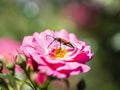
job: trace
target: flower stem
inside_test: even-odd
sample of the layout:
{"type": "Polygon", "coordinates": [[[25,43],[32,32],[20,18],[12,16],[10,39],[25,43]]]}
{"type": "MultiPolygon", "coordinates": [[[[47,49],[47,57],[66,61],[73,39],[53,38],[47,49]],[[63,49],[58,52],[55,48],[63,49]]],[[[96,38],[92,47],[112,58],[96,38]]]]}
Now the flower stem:
{"type": "Polygon", "coordinates": [[[43,87],[45,88],[41,88],[41,90],[48,90],[48,87],[43,87]]]}
{"type": "Polygon", "coordinates": [[[37,89],[35,85],[32,81],[29,75],[25,69],[24,71],[27,77],[32,85],[32,87],[30,87],[34,90],[38,90],[37,89]]]}
{"type": "MultiPolygon", "coordinates": [[[[0,79],[0,85],[1,85],[7,90],[9,90],[9,88],[6,82],[1,78],[0,79]]],[[[0,90],[2,90],[1,87],[0,90]]]]}

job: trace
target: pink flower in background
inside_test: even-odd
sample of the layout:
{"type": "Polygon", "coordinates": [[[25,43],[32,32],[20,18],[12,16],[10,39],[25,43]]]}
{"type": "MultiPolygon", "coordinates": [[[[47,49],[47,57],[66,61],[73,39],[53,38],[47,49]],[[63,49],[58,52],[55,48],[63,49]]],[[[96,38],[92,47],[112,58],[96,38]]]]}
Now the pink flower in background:
{"type": "MultiPolygon", "coordinates": [[[[17,55],[19,50],[20,45],[21,43],[15,40],[8,38],[1,38],[0,41],[0,59],[6,64],[11,63],[15,64],[17,55]]],[[[6,69],[8,68],[3,67],[2,73],[3,71],[3,73],[7,73],[10,72],[6,69]]],[[[22,71],[18,65],[15,65],[15,70],[17,70],[21,72],[22,71]]]]}
{"type": "Polygon", "coordinates": [[[72,20],[75,21],[75,22],[78,26],[90,28],[91,27],[95,27],[99,18],[99,13],[100,15],[99,11],[100,12],[97,6],[94,5],[94,6],[90,4],[84,4],[73,3],[66,5],[62,10],[62,12],[61,12],[63,16],[64,17],[72,20]]]}
{"type": "Polygon", "coordinates": [[[0,41],[0,59],[3,59],[5,63],[10,62],[15,62],[15,59],[18,53],[17,51],[19,51],[19,48],[21,43],[12,39],[8,38],[1,38],[0,41]]]}
{"type": "Polygon", "coordinates": [[[79,41],[76,36],[72,33],[68,33],[66,30],[62,30],[59,32],[55,32],[50,30],[46,30],[46,31],[39,33],[35,33],[31,36],[25,36],[23,40],[22,44],[20,48],[24,55],[26,55],[26,57],[32,59],[37,63],[38,63],[38,70],[40,70],[40,72],[44,72],[49,76],[54,76],[58,78],[66,78],[70,76],[71,75],[77,75],[81,73],[87,72],[91,69],[90,68],[86,63],[87,62],[93,57],[93,52],[91,52],[91,48],[84,43],[86,42],[79,41]],[[62,41],[61,44],[59,40],[55,40],[55,38],[60,38],[64,41],[62,41]],[[68,45],[67,43],[65,44],[64,42],[68,42],[68,45]]]}

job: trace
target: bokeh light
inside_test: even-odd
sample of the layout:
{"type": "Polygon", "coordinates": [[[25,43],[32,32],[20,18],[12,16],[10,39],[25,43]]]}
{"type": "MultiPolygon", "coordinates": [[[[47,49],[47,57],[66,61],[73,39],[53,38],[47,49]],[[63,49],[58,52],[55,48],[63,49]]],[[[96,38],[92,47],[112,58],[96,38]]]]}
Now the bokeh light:
{"type": "Polygon", "coordinates": [[[113,37],[112,37],[110,41],[113,49],[116,51],[120,51],[120,33],[115,34],[113,37]]]}

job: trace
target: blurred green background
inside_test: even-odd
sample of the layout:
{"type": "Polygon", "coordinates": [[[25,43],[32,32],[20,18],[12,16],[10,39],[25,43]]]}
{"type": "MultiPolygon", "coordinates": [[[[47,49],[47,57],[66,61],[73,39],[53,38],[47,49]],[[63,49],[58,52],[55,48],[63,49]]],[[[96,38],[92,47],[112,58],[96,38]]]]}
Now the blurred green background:
{"type": "MultiPolygon", "coordinates": [[[[120,90],[120,1],[118,0],[0,0],[0,37],[10,37],[15,39],[21,42],[24,36],[33,34],[35,32],[40,32],[44,30],[49,29],[57,31],[61,29],[66,29],[71,33],[75,33],[79,39],[84,41],[88,44],[91,45],[92,49],[93,50],[95,55],[93,59],[88,63],[92,70],[85,74],[81,74],[77,76],[71,76],[69,80],[70,80],[71,86],[71,90],[76,90],[76,86],[79,81],[81,78],[85,79],[86,86],[86,90],[120,90]]],[[[49,87],[52,88],[50,89],[55,88],[55,90],[62,90],[60,89],[66,90],[61,85],[55,86],[54,84],[49,87]]]]}

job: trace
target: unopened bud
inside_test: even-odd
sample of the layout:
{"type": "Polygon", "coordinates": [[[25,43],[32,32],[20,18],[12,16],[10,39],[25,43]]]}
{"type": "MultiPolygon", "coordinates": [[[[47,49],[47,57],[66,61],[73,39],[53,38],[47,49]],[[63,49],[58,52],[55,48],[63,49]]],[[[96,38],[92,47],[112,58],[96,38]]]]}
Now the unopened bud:
{"type": "Polygon", "coordinates": [[[33,78],[36,83],[37,84],[41,86],[42,86],[46,83],[47,79],[47,75],[46,74],[41,72],[37,72],[34,76],[34,78],[33,78]]]}
{"type": "Polygon", "coordinates": [[[8,69],[9,70],[14,70],[15,66],[15,64],[13,63],[7,63],[6,66],[8,69]]]}
{"type": "Polygon", "coordinates": [[[26,63],[25,65],[26,59],[22,54],[21,56],[19,53],[17,61],[15,62],[22,67],[24,70],[26,65],[26,63]]]}
{"type": "Polygon", "coordinates": [[[34,60],[30,59],[28,61],[27,59],[26,66],[26,70],[29,71],[36,71],[38,66],[38,65],[34,60]]]}

